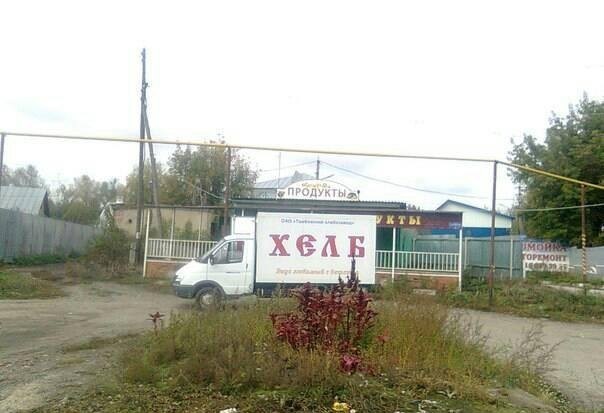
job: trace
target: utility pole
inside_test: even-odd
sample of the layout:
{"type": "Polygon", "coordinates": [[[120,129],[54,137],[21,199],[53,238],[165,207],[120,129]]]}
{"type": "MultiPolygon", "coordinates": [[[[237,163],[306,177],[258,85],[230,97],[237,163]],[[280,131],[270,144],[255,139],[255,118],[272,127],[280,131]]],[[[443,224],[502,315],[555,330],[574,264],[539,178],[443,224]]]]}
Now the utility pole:
{"type": "Polygon", "coordinates": [[[226,147],[225,178],[224,206],[222,234],[223,236],[227,236],[229,209],[230,198],[231,180],[231,147],[226,147]]]}
{"type": "Polygon", "coordinates": [[[142,55],[143,67],[142,76],[141,99],[140,128],[139,158],[138,175],[137,198],[136,232],[136,244],[135,255],[137,264],[141,263],[142,253],[142,245],[141,228],[144,199],[144,144],[143,140],[145,139],[145,100],[144,102],[146,85],[145,72],[145,49],[142,49],[142,55]]]}
{"type": "Polygon", "coordinates": [[[581,237],[582,259],[582,280],[584,287],[584,294],[587,295],[587,261],[586,238],[586,226],[585,189],[585,185],[581,185],[581,226],[582,232],[581,237]]]}
{"type": "Polygon", "coordinates": [[[496,212],[496,195],[497,173],[497,166],[498,162],[494,160],[493,167],[493,175],[491,220],[491,227],[489,253],[489,266],[488,279],[489,301],[490,308],[493,304],[493,287],[494,283],[495,263],[495,234],[496,212]]]}
{"type": "Polygon", "coordinates": [[[159,237],[163,239],[163,229],[159,193],[159,180],[157,172],[156,163],[154,155],[153,145],[151,141],[151,137],[150,128],[148,121],[148,116],[145,109],[145,118],[146,134],[149,141],[149,154],[151,166],[152,178],[152,194],[153,202],[156,206],[155,211],[157,226],[158,224],[159,237]]]}
{"type": "MultiPolygon", "coordinates": [[[[159,233],[159,237],[163,239],[163,231],[158,186],[158,178],[156,165],[147,111],[147,103],[146,90],[148,86],[146,79],[146,51],[144,48],[141,53],[142,59],[142,73],[141,96],[141,112],[140,139],[143,140],[146,136],[148,140],[149,152],[152,176],[151,188],[152,198],[155,205],[155,215],[159,233]]],[[[144,206],[144,143],[140,142],[139,167],[137,202],[137,262],[140,262],[142,255],[142,231],[141,227],[142,217],[142,213],[144,206]]]]}
{"type": "Polygon", "coordinates": [[[318,180],[319,180],[320,172],[320,161],[319,157],[317,157],[316,166],[316,174],[315,179],[318,180]]]}

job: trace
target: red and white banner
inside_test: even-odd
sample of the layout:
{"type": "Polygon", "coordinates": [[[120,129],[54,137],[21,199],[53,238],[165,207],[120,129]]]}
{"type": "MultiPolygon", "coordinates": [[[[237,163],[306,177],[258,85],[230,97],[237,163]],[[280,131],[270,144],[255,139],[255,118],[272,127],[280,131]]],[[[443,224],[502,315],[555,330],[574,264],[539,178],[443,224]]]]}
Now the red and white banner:
{"type": "Polygon", "coordinates": [[[299,284],[307,282],[322,284],[336,283],[339,277],[345,280],[350,273],[352,258],[354,257],[358,276],[362,284],[373,284],[375,280],[375,254],[376,217],[371,215],[300,214],[291,213],[258,213],[256,237],[257,243],[256,283],[292,283],[299,284]]]}

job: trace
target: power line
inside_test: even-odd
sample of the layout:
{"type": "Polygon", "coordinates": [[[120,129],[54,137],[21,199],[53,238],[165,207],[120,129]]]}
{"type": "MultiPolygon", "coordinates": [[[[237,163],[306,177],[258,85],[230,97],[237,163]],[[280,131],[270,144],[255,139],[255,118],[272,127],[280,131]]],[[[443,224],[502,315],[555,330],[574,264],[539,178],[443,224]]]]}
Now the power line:
{"type": "Polygon", "coordinates": [[[592,204],[581,206],[582,205],[574,206],[557,207],[543,208],[519,209],[515,209],[515,212],[534,212],[549,211],[560,210],[577,209],[584,208],[597,207],[604,206],[604,203],[600,203],[596,204],[592,204]]]}
{"type": "Polygon", "coordinates": [[[286,169],[313,164],[316,162],[314,161],[307,161],[309,162],[304,162],[302,163],[285,166],[283,166],[279,168],[265,169],[261,169],[260,171],[261,173],[277,171],[278,170],[286,169]]]}
{"type": "MultiPolygon", "coordinates": [[[[468,195],[431,190],[423,188],[419,188],[407,185],[405,185],[382,179],[373,177],[366,175],[344,168],[334,165],[323,160],[322,163],[334,168],[366,179],[371,180],[382,183],[415,191],[430,193],[434,194],[450,196],[466,198],[481,199],[489,199],[489,197],[481,196],[468,195]]],[[[501,200],[514,200],[509,198],[498,198],[501,200]]]]}
{"type": "Polygon", "coordinates": [[[190,182],[185,179],[183,179],[183,182],[188,185],[195,189],[199,190],[199,191],[211,196],[219,200],[223,200],[223,197],[220,196],[208,191],[203,189],[201,186],[197,186],[190,182]]]}

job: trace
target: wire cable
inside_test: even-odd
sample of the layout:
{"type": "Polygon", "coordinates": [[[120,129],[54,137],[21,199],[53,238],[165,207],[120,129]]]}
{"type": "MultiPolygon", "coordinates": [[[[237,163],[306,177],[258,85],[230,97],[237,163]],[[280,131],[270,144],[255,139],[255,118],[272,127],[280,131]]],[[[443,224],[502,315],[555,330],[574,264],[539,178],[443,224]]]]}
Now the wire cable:
{"type": "MultiPolygon", "coordinates": [[[[465,198],[480,199],[490,199],[490,197],[470,195],[461,194],[445,192],[420,188],[402,184],[397,183],[383,179],[373,177],[366,175],[344,168],[340,167],[324,161],[321,161],[322,164],[325,164],[331,167],[354,175],[370,180],[394,186],[411,190],[416,191],[435,194],[465,198]]],[[[500,200],[512,200],[514,199],[508,198],[497,198],[500,200]]]]}
{"type": "Polygon", "coordinates": [[[265,169],[260,169],[259,173],[271,172],[284,169],[288,169],[296,167],[308,165],[313,164],[317,161],[307,161],[309,162],[304,162],[302,163],[285,166],[279,167],[281,168],[265,169]]]}
{"type": "Polygon", "coordinates": [[[513,210],[516,212],[534,212],[551,211],[558,210],[579,209],[584,208],[599,207],[604,206],[604,203],[600,203],[596,204],[592,204],[581,206],[582,205],[574,206],[556,207],[544,208],[540,208],[518,209],[513,210]]]}

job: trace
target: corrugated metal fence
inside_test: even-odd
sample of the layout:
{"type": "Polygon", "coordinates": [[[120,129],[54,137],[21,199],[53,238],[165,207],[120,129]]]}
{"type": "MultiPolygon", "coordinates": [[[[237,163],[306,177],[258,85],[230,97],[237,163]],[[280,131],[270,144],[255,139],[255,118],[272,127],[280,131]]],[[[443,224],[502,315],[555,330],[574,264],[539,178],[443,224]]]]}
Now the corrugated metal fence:
{"type": "MultiPolygon", "coordinates": [[[[588,264],[587,273],[593,276],[593,275],[604,276],[604,245],[599,247],[587,248],[587,260],[588,264]]],[[[575,247],[569,248],[569,258],[571,271],[575,273],[581,273],[582,269],[582,250],[575,247]]]]}
{"type": "Polygon", "coordinates": [[[56,254],[83,253],[93,237],[101,233],[100,229],[90,226],[67,222],[35,215],[27,214],[12,210],[0,209],[0,261],[9,261],[17,257],[47,254],[56,254]]]}
{"type": "MultiPolygon", "coordinates": [[[[495,258],[496,276],[501,278],[522,277],[522,240],[508,237],[497,237],[495,241],[495,258]]],[[[462,261],[464,269],[471,269],[472,275],[480,276],[487,274],[489,266],[489,238],[465,238],[463,241],[463,254],[462,261]]],[[[419,237],[414,240],[414,251],[447,252],[456,253],[459,246],[459,240],[454,238],[443,238],[436,236],[430,237],[419,237]]]]}
{"type": "MultiPolygon", "coordinates": [[[[497,237],[495,241],[495,257],[496,275],[503,278],[522,277],[522,240],[508,237],[497,237]],[[510,258],[510,249],[513,253],[510,258]]],[[[464,269],[471,269],[471,275],[483,276],[488,273],[490,238],[464,238],[462,263],[464,269]]],[[[414,251],[456,253],[458,246],[458,239],[438,236],[425,236],[414,239],[414,251]]],[[[604,247],[587,248],[588,266],[588,275],[604,275],[604,247]]],[[[581,249],[573,247],[568,250],[571,272],[581,273],[581,249]]]]}

